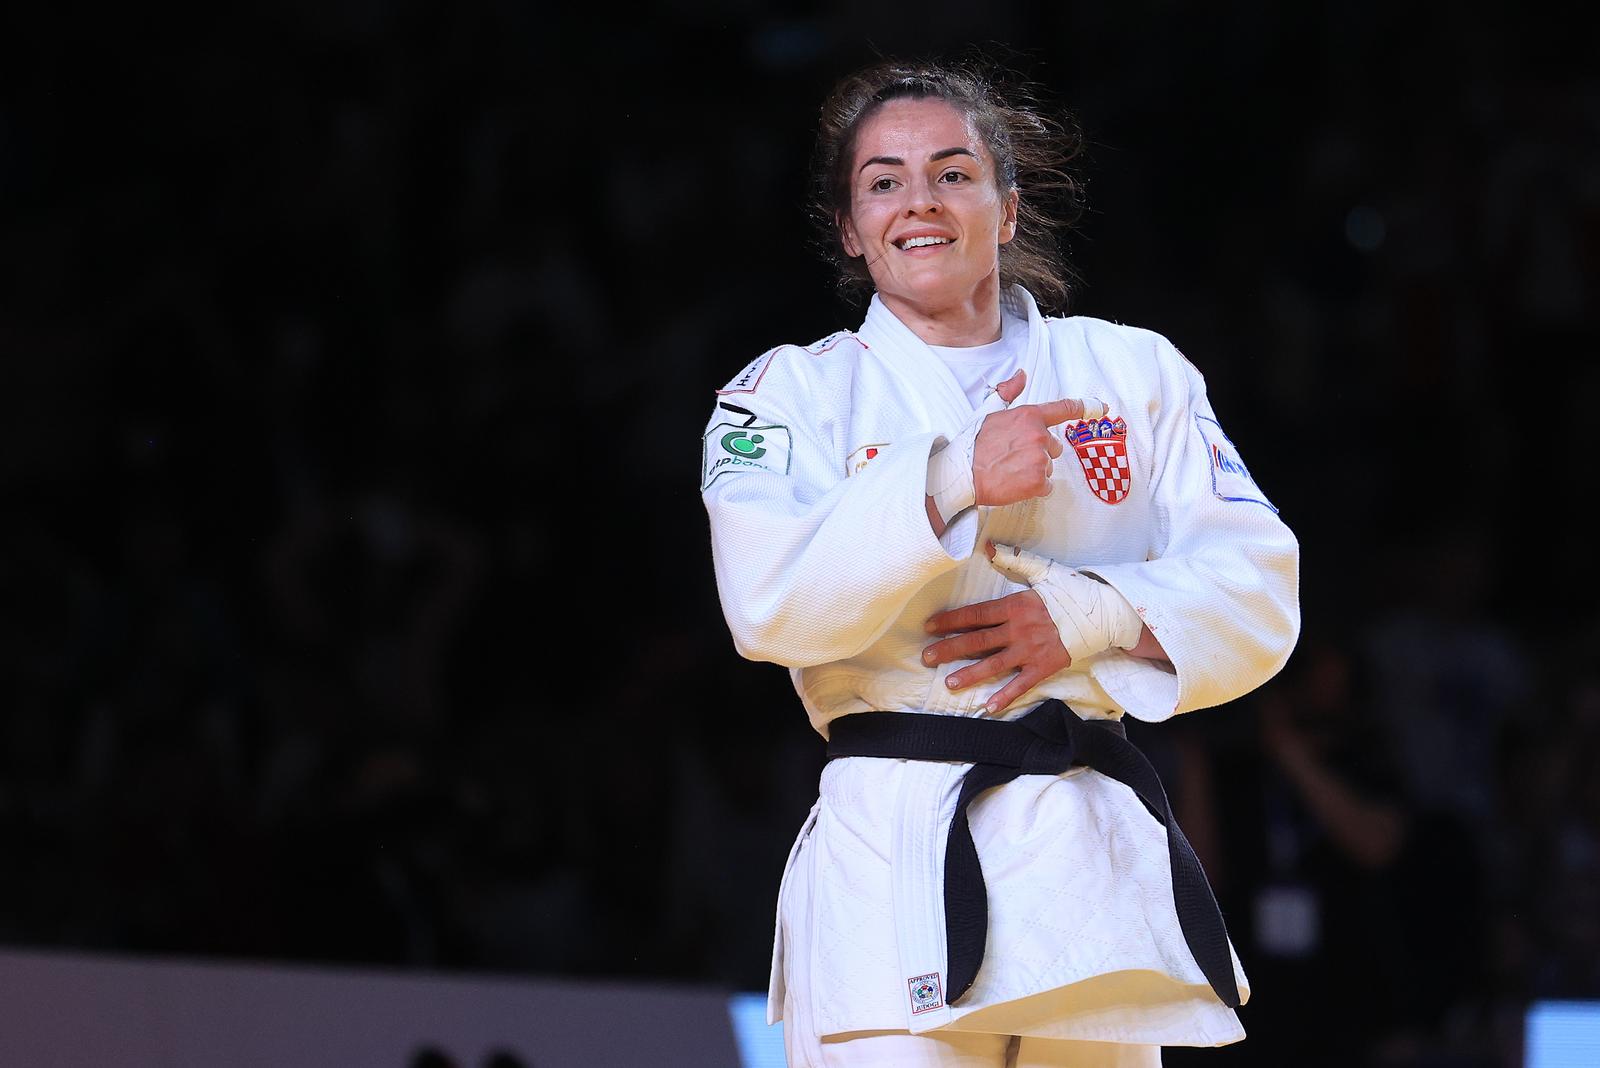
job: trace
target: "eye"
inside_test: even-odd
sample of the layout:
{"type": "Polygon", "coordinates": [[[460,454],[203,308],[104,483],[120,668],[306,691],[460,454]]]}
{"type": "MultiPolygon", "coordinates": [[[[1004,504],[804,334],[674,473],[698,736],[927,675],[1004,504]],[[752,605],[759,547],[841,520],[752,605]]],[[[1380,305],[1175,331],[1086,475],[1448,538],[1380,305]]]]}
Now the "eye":
{"type": "Polygon", "coordinates": [[[888,176],[880,176],[871,183],[869,188],[876,192],[886,192],[892,189],[895,184],[894,179],[888,176]]]}
{"type": "Polygon", "coordinates": [[[939,181],[949,184],[955,184],[967,180],[967,175],[960,171],[955,170],[947,171],[940,175],[939,181]]]}

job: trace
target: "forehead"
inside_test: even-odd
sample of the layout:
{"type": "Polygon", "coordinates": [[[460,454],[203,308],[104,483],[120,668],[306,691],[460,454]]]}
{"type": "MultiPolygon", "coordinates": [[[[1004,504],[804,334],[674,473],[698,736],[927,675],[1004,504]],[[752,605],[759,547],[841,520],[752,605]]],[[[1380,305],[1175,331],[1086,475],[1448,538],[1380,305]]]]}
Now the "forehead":
{"type": "Polygon", "coordinates": [[[953,147],[964,147],[986,161],[988,154],[970,117],[959,107],[941,99],[913,99],[902,98],[888,101],[877,108],[860,126],[855,145],[855,160],[859,161],[878,156],[894,157],[906,160],[908,164],[921,162],[934,152],[953,147]]]}

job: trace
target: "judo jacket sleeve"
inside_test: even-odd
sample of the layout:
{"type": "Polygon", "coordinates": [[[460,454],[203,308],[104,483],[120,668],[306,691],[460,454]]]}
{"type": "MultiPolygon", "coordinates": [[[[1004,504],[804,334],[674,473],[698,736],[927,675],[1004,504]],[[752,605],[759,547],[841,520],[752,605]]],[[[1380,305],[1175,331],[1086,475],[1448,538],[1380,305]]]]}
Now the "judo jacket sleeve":
{"type": "Polygon", "coordinates": [[[899,440],[858,471],[846,475],[845,441],[850,417],[850,376],[820,365],[825,359],[793,346],[769,352],[755,389],[720,391],[704,436],[701,493],[709,518],[718,593],[737,651],[746,658],[798,668],[851,658],[876,642],[922,586],[971,557],[977,530],[976,508],[964,511],[936,538],[925,509],[930,455],[948,443],[948,436],[928,430],[899,440]]]}
{"type": "Polygon", "coordinates": [[[1176,674],[1112,649],[1091,670],[1098,682],[1136,718],[1157,721],[1178,713],[1228,702],[1260,686],[1283,666],[1299,637],[1298,542],[1253,479],[1218,422],[1208,400],[1202,375],[1164,336],[1139,331],[1154,346],[1159,388],[1150,489],[1154,527],[1149,561],[1084,567],[1112,586],[1130,602],[1166,652],[1176,674]]]}

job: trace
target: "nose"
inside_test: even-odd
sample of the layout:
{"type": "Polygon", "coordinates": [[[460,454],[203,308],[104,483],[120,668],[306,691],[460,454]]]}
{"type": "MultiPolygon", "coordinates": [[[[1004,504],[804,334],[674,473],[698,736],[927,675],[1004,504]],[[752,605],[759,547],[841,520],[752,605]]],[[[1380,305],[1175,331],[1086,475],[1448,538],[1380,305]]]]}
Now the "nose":
{"type": "Polygon", "coordinates": [[[906,205],[906,216],[936,214],[940,209],[940,202],[935,185],[923,178],[909,183],[906,205]]]}

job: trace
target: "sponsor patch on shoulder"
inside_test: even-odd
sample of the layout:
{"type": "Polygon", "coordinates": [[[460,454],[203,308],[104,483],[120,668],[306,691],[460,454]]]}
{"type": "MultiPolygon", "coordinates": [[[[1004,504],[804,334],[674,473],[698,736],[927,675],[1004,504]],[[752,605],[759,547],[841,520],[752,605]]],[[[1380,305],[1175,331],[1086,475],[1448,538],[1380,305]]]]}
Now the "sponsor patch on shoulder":
{"type": "Polygon", "coordinates": [[[1246,501],[1261,504],[1276,513],[1277,509],[1265,497],[1240,457],[1236,448],[1216,420],[1207,416],[1195,414],[1196,424],[1207,447],[1213,491],[1218,498],[1229,502],[1246,501]]]}
{"type": "Polygon", "coordinates": [[[926,975],[910,978],[908,982],[911,1010],[913,1014],[939,1009],[943,1006],[941,978],[939,973],[931,973],[926,975]]]}
{"type": "Polygon", "coordinates": [[[791,438],[789,428],[779,425],[742,425],[724,422],[716,424],[706,432],[703,443],[703,468],[701,490],[705,490],[722,474],[759,470],[788,475],[791,455],[791,438]]]}

